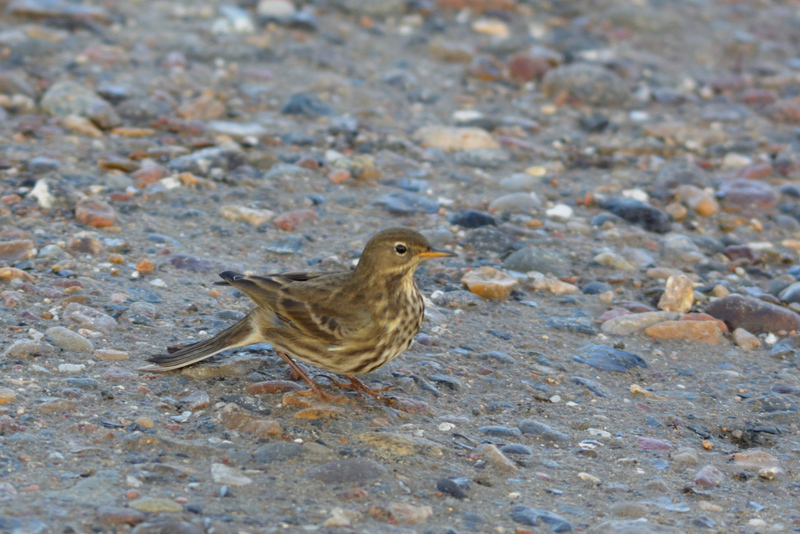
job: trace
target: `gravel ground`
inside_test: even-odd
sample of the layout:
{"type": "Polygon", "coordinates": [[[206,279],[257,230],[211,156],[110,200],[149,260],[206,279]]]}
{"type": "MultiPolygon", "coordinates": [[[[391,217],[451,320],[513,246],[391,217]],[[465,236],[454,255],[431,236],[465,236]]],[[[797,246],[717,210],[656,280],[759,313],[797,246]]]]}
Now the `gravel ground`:
{"type": "Polygon", "coordinates": [[[461,533],[589,532],[593,533],[800,532],[798,409],[800,390],[800,59],[797,3],[769,1],[322,0],[73,2],[58,0],[0,0],[0,372],[0,532],[266,533],[270,532],[461,533]],[[369,236],[389,226],[411,226],[459,257],[427,262],[416,278],[427,300],[426,320],[414,347],[364,381],[399,398],[392,406],[344,392],[340,403],[320,403],[265,343],[164,375],[137,371],[147,357],[225,329],[253,306],[239,291],[213,285],[222,269],[256,273],[352,268],[369,236]]]}

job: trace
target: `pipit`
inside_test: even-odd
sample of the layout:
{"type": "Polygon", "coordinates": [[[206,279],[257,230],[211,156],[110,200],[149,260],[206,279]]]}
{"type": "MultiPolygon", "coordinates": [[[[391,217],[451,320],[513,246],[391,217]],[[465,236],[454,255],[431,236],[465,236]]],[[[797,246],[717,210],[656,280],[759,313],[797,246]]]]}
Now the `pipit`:
{"type": "Polygon", "coordinates": [[[423,235],[406,228],[392,228],[377,233],[367,244],[355,269],[351,271],[326,273],[292,273],[252,276],[226,271],[219,274],[225,280],[216,284],[233,286],[249,297],[258,306],[237,323],[209,339],[189,345],[169,348],[168,353],[148,359],[154,364],[141,368],[147,371],[167,371],[191,365],[226,350],[264,342],[273,346],[279,356],[322,398],[329,398],[312,379],[293,361],[293,357],[330,372],[344,375],[351,382],[347,386],[381,400],[389,401],[366,386],[354,376],[373,371],[398,357],[411,345],[423,322],[424,302],[413,275],[423,259],[456,255],[451,252],[433,249],[423,235]]]}

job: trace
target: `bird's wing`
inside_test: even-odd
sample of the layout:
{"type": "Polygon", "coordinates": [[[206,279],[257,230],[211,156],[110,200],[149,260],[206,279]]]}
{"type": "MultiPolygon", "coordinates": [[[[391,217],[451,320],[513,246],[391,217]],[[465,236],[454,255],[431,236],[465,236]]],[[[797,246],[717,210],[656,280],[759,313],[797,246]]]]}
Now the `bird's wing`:
{"type": "Polygon", "coordinates": [[[274,313],[276,320],[273,328],[289,330],[292,337],[310,338],[334,348],[342,341],[360,338],[370,323],[371,316],[365,307],[343,305],[340,295],[341,279],[346,273],[295,273],[261,276],[250,276],[229,272],[220,273],[228,284],[240,290],[259,306],[274,313]],[[312,280],[316,283],[311,284],[303,283],[312,280]]]}

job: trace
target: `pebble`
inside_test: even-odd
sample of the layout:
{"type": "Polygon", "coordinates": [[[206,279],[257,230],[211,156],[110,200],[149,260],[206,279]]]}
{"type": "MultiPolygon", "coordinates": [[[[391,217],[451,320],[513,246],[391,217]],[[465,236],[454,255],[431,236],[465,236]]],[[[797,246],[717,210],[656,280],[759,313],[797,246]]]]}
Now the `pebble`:
{"type": "Polygon", "coordinates": [[[564,251],[556,249],[524,247],[512,253],[503,261],[502,265],[505,270],[526,273],[533,271],[557,277],[567,276],[571,269],[571,263],[568,254],[564,251]]]}
{"type": "Polygon", "coordinates": [[[514,521],[521,524],[531,526],[538,526],[541,524],[548,526],[552,532],[560,533],[561,532],[571,532],[574,528],[572,524],[562,517],[550,511],[518,505],[512,509],[511,516],[514,521]]]}
{"type": "Polygon", "coordinates": [[[265,444],[256,449],[253,455],[253,460],[260,464],[264,464],[279,461],[283,461],[300,456],[303,451],[303,446],[297,443],[291,442],[275,442],[265,444]]]}
{"type": "Polygon", "coordinates": [[[414,135],[415,140],[424,146],[434,148],[448,152],[478,149],[499,149],[500,145],[486,130],[472,127],[453,127],[432,125],[420,128],[414,135]]]}
{"type": "Polygon", "coordinates": [[[34,242],[30,240],[16,240],[12,241],[0,242],[0,261],[12,263],[29,259],[33,257],[36,253],[34,246],[34,242]]]}
{"type": "Polygon", "coordinates": [[[569,220],[573,217],[574,212],[572,208],[564,204],[559,204],[546,210],[546,215],[554,221],[565,222],[569,220]]]}
{"type": "Polygon", "coordinates": [[[330,105],[313,94],[303,92],[292,95],[286,103],[281,109],[281,113],[289,115],[302,115],[310,117],[334,115],[334,110],[330,105]]]}
{"type": "Polygon", "coordinates": [[[55,351],[54,347],[48,343],[43,341],[18,340],[6,349],[3,355],[6,358],[27,358],[33,356],[49,356],[55,351]]]}
{"type": "Polygon", "coordinates": [[[673,448],[670,444],[658,439],[650,438],[640,437],[635,441],[639,447],[644,450],[670,450],[673,448]]]}
{"type": "Polygon", "coordinates": [[[532,272],[527,273],[532,280],[531,286],[538,291],[547,291],[557,296],[564,295],[568,295],[580,293],[580,289],[576,286],[560,280],[552,276],[546,276],[540,273],[532,272]]]}
{"type": "Polygon", "coordinates": [[[476,452],[482,455],[487,464],[500,473],[509,474],[514,474],[519,471],[519,467],[503,453],[494,444],[484,444],[477,448],[476,452]]]}
{"type": "Polygon", "coordinates": [[[603,333],[626,336],[644,330],[650,326],[667,321],[674,321],[680,319],[680,314],[673,312],[664,311],[660,312],[649,312],[620,315],[607,320],[600,326],[603,333]]]}
{"type": "Polygon", "coordinates": [[[716,318],[724,321],[730,330],[741,328],[755,334],[774,332],[781,330],[787,331],[800,330],[800,315],[780,306],[756,298],[737,295],[732,295],[712,301],[706,308],[705,312],[716,318]]]}
{"type": "Polygon", "coordinates": [[[715,466],[707,465],[700,469],[693,479],[694,484],[710,487],[718,486],[725,479],[725,475],[715,466]]]}
{"type": "Polygon", "coordinates": [[[425,439],[401,434],[384,432],[376,433],[364,433],[357,436],[359,440],[366,443],[376,449],[406,456],[421,456],[438,457],[442,456],[442,449],[435,443],[425,439]]]}
{"type": "Polygon", "coordinates": [[[255,209],[242,206],[232,205],[224,205],[219,210],[219,215],[224,218],[236,222],[243,222],[252,226],[261,226],[271,221],[276,215],[273,211],[262,209],[255,209]]]}
{"type": "Polygon", "coordinates": [[[75,302],[70,302],[64,310],[63,315],[64,320],[85,327],[102,332],[109,335],[117,326],[116,320],[110,316],[95,309],[75,302]]]}
{"type": "Polygon", "coordinates": [[[433,515],[433,510],[431,506],[417,506],[402,502],[391,502],[388,506],[391,522],[403,525],[417,525],[425,523],[429,517],[433,515]]]}
{"type": "Polygon", "coordinates": [[[220,419],[226,428],[235,430],[258,437],[278,437],[282,435],[282,429],[280,425],[277,421],[260,416],[250,415],[237,410],[231,404],[224,409],[220,414],[220,419]]]}
{"type": "Polygon", "coordinates": [[[600,207],[633,224],[637,224],[649,231],[659,233],[665,233],[670,231],[672,227],[670,219],[668,215],[662,211],[643,201],[631,198],[621,197],[616,197],[603,200],[600,203],[600,207]]]}
{"type": "Polygon", "coordinates": [[[668,278],[665,290],[658,303],[658,308],[664,311],[684,313],[688,312],[691,308],[693,303],[694,287],[692,280],[687,275],[673,275],[668,278]]]}
{"type": "Polygon", "coordinates": [[[541,203],[537,196],[533,193],[511,193],[496,198],[491,201],[488,206],[488,211],[492,213],[512,213],[535,214],[541,207],[541,203]]]}
{"type": "Polygon", "coordinates": [[[738,328],[733,331],[732,336],[735,344],[742,349],[748,351],[757,349],[761,347],[761,341],[754,335],[746,330],[741,328],[738,328]]]}
{"type": "Polygon", "coordinates": [[[608,251],[604,251],[595,256],[592,260],[597,264],[609,267],[618,270],[628,272],[634,272],[638,269],[636,266],[619,255],[613,252],[608,251]]]}
{"type": "Polygon", "coordinates": [[[12,402],[16,399],[16,393],[13,389],[2,387],[0,390],[0,405],[6,404],[12,402]]]}
{"type": "Polygon", "coordinates": [[[308,471],[307,475],[308,477],[325,484],[348,484],[368,481],[376,479],[381,477],[388,473],[385,467],[371,460],[362,458],[351,458],[338,460],[321,465],[308,471]]]}
{"type": "Polygon", "coordinates": [[[490,225],[496,226],[496,222],[494,218],[491,214],[472,209],[455,211],[448,219],[448,223],[466,228],[477,228],[490,225]]]}
{"type": "Polygon", "coordinates": [[[438,480],[436,486],[438,491],[439,491],[457,499],[464,499],[468,497],[468,492],[472,485],[472,481],[468,478],[464,477],[449,477],[438,480]]]}
{"type": "Polygon", "coordinates": [[[372,203],[382,207],[389,213],[393,215],[410,215],[416,213],[436,213],[439,211],[440,203],[421,194],[409,192],[402,192],[398,193],[391,193],[383,196],[372,203]]]}
{"type": "Polygon", "coordinates": [[[519,283],[518,279],[502,271],[489,267],[480,267],[468,272],[462,277],[461,282],[473,293],[484,298],[491,299],[503,299],[507,298],[519,283]]]}
{"type": "Polygon", "coordinates": [[[133,500],[128,503],[129,506],[135,510],[151,513],[177,513],[183,511],[183,506],[180,504],[170,499],[145,496],[133,500]]]}
{"type": "Polygon", "coordinates": [[[75,81],[69,80],[63,80],[55,83],[46,90],[41,99],[40,106],[43,111],[51,115],[60,117],[77,116],[89,119],[102,129],[110,129],[120,125],[121,120],[111,104],[100,97],[92,90],[75,81]]]}
{"type": "Polygon", "coordinates": [[[78,202],[75,209],[75,217],[77,221],[88,226],[100,228],[111,226],[115,224],[116,220],[116,214],[114,208],[106,202],[99,200],[88,198],[78,202]]]}
{"type": "Polygon", "coordinates": [[[211,463],[211,473],[214,483],[235,486],[243,486],[253,483],[252,479],[244,475],[238,470],[224,464],[216,463],[211,463]]]}
{"type": "Polygon", "coordinates": [[[582,347],[577,350],[585,357],[574,355],[572,358],[580,363],[585,363],[595,368],[606,371],[621,372],[625,372],[634,367],[639,367],[648,368],[647,364],[641,357],[629,352],[606,346],[590,344],[582,347]]]}
{"type": "Polygon", "coordinates": [[[700,342],[706,344],[716,345],[721,343],[725,340],[717,324],[711,321],[666,321],[648,327],[643,331],[647,335],[659,339],[680,339],[700,342]]]}
{"type": "Polygon", "coordinates": [[[587,531],[591,534],[686,534],[686,530],[680,528],[638,520],[613,520],[600,523],[592,527],[587,531]]]}
{"type": "Polygon", "coordinates": [[[626,83],[616,74],[610,70],[591,64],[576,63],[568,65],[560,66],[550,70],[545,74],[542,83],[542,90],[547,96],[556,97],[563,93],[583,104],[597,106],[622,106],[631,98],[631,94],[626,83]]]}
{"type": "Polygon", "coordinates": [[[122,361],[130,359],[129,353],[124,351],[117,350],[111,349],[97,349],[94,351],[94,355],[98,360],[109,361],[122,361]]]}
{"type": "Polygon", "coordinates": [[[144,522],[146,517],[143,512],[134,508],[104,505],[97,508],[96,513],[99,521],[105,525],[129,525],[133,526],[138,524],[144,522]]]}
{"type": "Polygon", "coordinates": [[[534,420],[526,420],[519,423],[518,427],[523,434],[532,435],[543,441],[554,443],[562,442],[566,442],[570,440],[570,436],[568,434],[555,430],[548,425],[534,420]]]}
{"type": "Polygon", "coordinates": [[[70,350],[94,350],[93,344],[83,336],[64,327],[51,327],[45,331],[45,335],[48,341],[57,347],[70,350]]]}

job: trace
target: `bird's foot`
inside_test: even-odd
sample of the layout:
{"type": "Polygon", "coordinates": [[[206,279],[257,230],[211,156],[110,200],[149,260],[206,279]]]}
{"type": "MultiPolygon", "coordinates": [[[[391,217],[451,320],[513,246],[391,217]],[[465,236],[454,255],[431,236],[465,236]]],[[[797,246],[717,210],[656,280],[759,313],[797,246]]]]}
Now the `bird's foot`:
{"type": "Polygon", "coordinates": [[[394,398],[382,396],[378,393],[390,390],[390,387],[382,388],[375,390],[371,389],[353,375],[344,375],[350,380],[351,384],[337,384],[337,385],[355,390],[360,397],[362,392],[373,397],[377,400],[391,404],[395,402],[394,398]]]}

